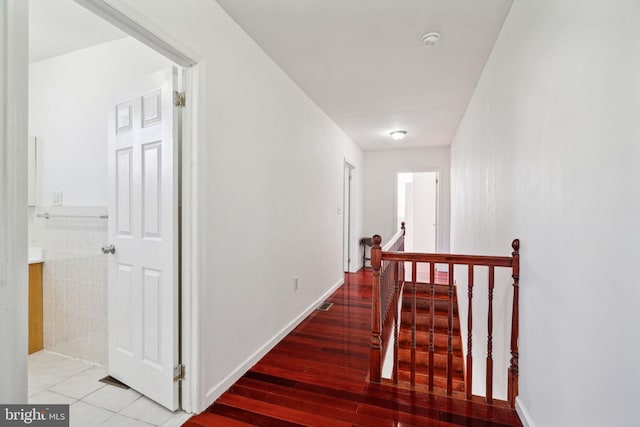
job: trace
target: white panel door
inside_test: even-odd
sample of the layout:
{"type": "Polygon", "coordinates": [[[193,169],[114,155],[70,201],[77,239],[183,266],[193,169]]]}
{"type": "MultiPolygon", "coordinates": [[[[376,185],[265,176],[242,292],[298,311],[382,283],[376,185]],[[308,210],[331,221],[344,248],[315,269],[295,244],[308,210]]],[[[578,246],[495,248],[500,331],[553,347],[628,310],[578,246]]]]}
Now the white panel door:
{"type": "Polygon", "coordinates": [[[110,255],[108,280],[109,374],[171,410],[178,409],[178,383],[174,381],[174,368],[178,363],[178,165],[177,109],[173,101],[177,70],[166,69],[132,84],[113,96],[109,116],[109,223],[108,227],[109,241],[116,251],[110,255]]]}

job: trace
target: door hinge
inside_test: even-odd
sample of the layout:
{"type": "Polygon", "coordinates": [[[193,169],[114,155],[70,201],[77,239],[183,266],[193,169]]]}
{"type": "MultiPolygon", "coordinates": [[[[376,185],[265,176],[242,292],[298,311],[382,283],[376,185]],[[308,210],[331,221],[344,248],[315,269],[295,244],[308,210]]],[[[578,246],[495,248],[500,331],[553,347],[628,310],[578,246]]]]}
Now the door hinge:
{"type": "Polygon", "coordinates": [[[177,107],[185,107],[186,103],[185,93],[176,91],[174,93],[174,105],[177,107]]]}
{"type": "Polygon", "coordinates": [[[173,380],[174,382],[181,381],[185,379],[185,373],[186,369],[185,365],[181,364],[176,366],[175,365],[173,372],[174,377],[173,380]]]}

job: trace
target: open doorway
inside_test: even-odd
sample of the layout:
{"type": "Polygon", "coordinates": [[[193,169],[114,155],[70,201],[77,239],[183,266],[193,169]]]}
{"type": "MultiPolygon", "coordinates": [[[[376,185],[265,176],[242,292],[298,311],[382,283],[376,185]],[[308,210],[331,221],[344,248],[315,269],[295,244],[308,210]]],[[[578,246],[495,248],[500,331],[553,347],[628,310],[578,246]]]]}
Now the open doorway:
{"type": "MultiPolygon", "coordinates": [[[[97,380],[109,374],[108,268],[109,252],[108,222],[114,211],[109,198],[108,141],[109,115],[121,113],[110,105],[112,94],[128,84],[163,69],[175,67],[175,63],[70,0],[51,2],[47,0],[30,0],[31,54],[29,73],[29,133],[34,137],[33,154],[30,158],[35,182],[31,187],[29,214],[29,243],[37,257],[29,261],[42,264],[42,351],[34,352],[29,361],[29,400],[33,403],[68,403],[83,412],[90,411],[96,419],[111,417],[124,423],[142,408],[147,408],[150,415],[145,421],[152,424],[168,421],[176,416],[133,390],[120,391],[97,380]]],[[[153,125],[160,108],[160,100],[142,113],[142,119],[153,125]]],[[[172,240],[177,254],[179,241],[177,237],[172,240]]],[[[173,106],[173,91],[166,97],[173,106]]],[[[174,220],[178,220],[177,195],[174,220]]]]}
{"type": "Polygon", "coordinates": [[[354,257],[353,238],[352,208],[353,204],[353,174],[354,166],[345,160],[344,165],[344,180],[343,221],[343,272],[349,272],[353,271],[355,267],[354,265],[355,261],[354,257]]]}
{"type": "Polygon", "coordinates": [[[407,231],[405,237],[405,251],[411,251],[429,253],[438,253],[438,236],[439,172],[402,172],[397,174],[397,192],[396,213],[398,230],[402,221],[407,223],[407,231]]]}
{"type": "MultiPolygon", "coordinates": [[[[397,185],[396,214],[398,229],[402,222],[406,222],[405,247],[405,252],[438,253],[439,207],[439,172],[434,171],[426,172],[403,172],[397,173],[397,185]]],[[[428,280],[428,265],[418,267],[417,276],[424,280],[428,280]]],[[[407,265],[406,270],[407,278],[411,277],[411,266],[407,265]]]]}

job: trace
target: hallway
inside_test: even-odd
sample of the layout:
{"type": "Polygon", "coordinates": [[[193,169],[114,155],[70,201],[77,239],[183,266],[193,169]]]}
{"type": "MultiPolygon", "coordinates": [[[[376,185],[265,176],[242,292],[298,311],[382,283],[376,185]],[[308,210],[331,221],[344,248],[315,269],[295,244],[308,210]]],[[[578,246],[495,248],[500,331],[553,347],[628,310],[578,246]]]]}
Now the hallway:
{"type": "Polygon", "coordinates": [[[327,300],[334,304],[328,312],[315,311],[203,413],[190,419],[184,426],[191,427],[214,426],[424,426],[448,427],[459,426],[501,427],[522,425],[512,409],[493,409],[481,403],[471,403],[425,393],[396,389],[387,385],[368,383],[371,292],[371,271],[345,275],[345,283],[327,300]]]}

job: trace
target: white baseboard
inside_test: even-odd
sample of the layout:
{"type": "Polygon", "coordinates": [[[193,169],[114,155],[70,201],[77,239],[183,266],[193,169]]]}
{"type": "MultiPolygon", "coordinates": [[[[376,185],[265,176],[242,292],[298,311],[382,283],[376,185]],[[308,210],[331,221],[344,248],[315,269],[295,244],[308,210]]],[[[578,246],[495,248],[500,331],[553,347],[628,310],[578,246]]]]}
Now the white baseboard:
{"type": "Polygon", "coordinates": [[[197,412],[201,412],[209,406],[221,395],[227,390],[265,355],[288,334],[314,311],[320,303],[324,302],[335,290],[344,284],[344,279],[341,279],[319,298],[261,347],[252,355],[243,362],[224,379],[209,389],[206,394],[204,399],[205,403],[204,407],[199,408],[197,412]]]}
{"type": "Polygon", "coordinates": [[[363,268],[364,268],[364,265],[362,263],[358,263],[353,271],[349,271],[352,273],[355,273],[359,271],[363,268]]]}
{"type": "Polygon", "coordinates": [[[524,427],[536,427],[529,413],[519,397],[516,397],[516,411],[524,427]]]}

